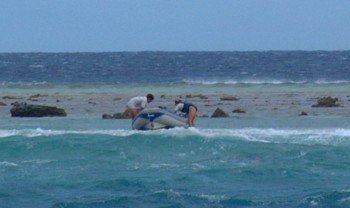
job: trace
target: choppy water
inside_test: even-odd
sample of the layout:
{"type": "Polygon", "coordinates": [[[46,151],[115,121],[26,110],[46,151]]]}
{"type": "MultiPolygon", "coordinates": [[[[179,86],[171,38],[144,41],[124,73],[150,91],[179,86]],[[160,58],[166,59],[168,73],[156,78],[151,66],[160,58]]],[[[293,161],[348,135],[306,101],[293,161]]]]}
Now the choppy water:
{"type": "MultiPolygon", "coordinates": [[[[201,207],[350,207],[350,128],[349,115],[295,117],[279,116],[265,117],[236,117],[216,119],[199,118],[195,129],[177,129],[153,131],[131,131],[131,120],[103,120],[99,117],[33,118],[16,118],[4,117],[0,122],[0,207],[201,207]]],[[[185,92],[194,93],[223,94],[227,92],[254,93],[262,91],[266,93],[284,92],[303,93],[312,92],[347,93],[350,84],[349,69],[350,51],[321,52],[295,52],[212,52],[175,53],[153,52],[130,53],[34,54],[0,54],[0,78],[2,95],[13,95],[36,91],[52,93],[73,91],[81,95],[91,92],[130,94],[153,91],[158,94],[185,92]]],[[[344,109],[348,108],[345,101],[344,109]]]]}
{"type": "Polygon", "coordinates": [[[16,93],[39,89],[55,92],[60,91],[96,91],[126,94],[144,93],[150,91],[160,94],[175,94],[180,92],[191,93],[204,92],[212,94],[223,93],[229,93],[233,91],[244,92],[257,92],[264,90],[269,92],[284,91],[290,92],[309,91],[348,91],[350,83],[350,51],[268,51],[264,52],[138,52],[92,53],[0,53],[0,88],[3,92],[16,93]]]}
{"type": "Polygon", "coordinates": [[[263,124],[256,123],[254,128],[248,118],[238,121],[234,118],[222,119],[201,119],[198,124],[204,128],[190,129],[179,129],[151,131],[134,131],[129,128],[130,123],[122,120],[104,121],[96,119],[17,119],[11,123],[2,121],[5,128],[0,129],[0,207],[311,207],[346,207],[350,205],[349,176],[350,178],[350,128],[345,125],[325,127],[325,122],[317,127],[308,128],[300,124],[298,120],[289,120],[292,127],[274,125],[271,119],[269,128],[264,127],[269,120],[265,120],[263,124]],[[240,126],[229,128],[221,123],[240,123],[240,126]]]}
{"type": "Polygon", "coordinates": [[[151,83],[174,83],[186,80],[191,81],[226,82],[330,82],[349,81],[348,72],[350,68],[350,51],[268,51],[266,52],[143,52],[129,53],[125,52],[113,53],[46,53],[0,54],[0,76],[2,81],[15,83],[19,81],[26,82],[73,83],[151,83]]]}

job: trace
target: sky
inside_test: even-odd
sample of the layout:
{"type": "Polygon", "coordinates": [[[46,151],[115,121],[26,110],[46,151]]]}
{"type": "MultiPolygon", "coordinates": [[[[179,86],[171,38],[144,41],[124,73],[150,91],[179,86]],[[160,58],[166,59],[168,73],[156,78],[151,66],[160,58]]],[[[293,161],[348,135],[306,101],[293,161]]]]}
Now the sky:
{"type": "Polygon", "coordinates": [[[350,50],[350,0],[0,0],[0,52],[108,52],[131,51],[255,51],[278,50],[350,50]]]}

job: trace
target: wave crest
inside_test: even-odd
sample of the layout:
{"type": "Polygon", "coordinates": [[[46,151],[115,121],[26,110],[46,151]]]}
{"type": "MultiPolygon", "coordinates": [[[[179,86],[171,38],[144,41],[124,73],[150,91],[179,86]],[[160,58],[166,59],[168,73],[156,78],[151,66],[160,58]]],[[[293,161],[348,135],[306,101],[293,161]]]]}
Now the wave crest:
{"type": "Polygon", "coordinates": [[[28,88],[34,87],[32,88],[41,87],[49,87],[53,85],[45,81],[36,81],[24,82],[20,81],[16,82],[11,82],[3,81],[2,83],[1,81],[0,87],[5,88],[28,88]]]}
{"type": "Polygon", "coordinates": [[[350,81],[342,80],[336,80],[330,81],[324,80],[308,81],[304,81],[284,80],[190,80],[184,79],[186,80],[182,80],[183,83],[193,85],[287,85],[296,84],[294,85],[303,84],[328,85],[341,84],[350,85],[350,81]]]}
{"type": "Polygon", "coordinates": [[[262,129],[254,128],[232,129],[203,129],[191,128],[187,129],[181,128],[176,128],[167,130],[143,131],[121,129],[111,130],[113,129],[99,130],[55,130],[38,128],[36,129],[24,129],[0,130],[0,138],[8,138],[17,136],[30,138],[37,137],[44,137],[66,135],[81,135],[85,136],[94,135],[122,137],[143,136],[174,138],[185,138],[189,137],[193,138],[208,139],[242,140],[254,142],[275,143],[315,144],[330,145],[350,145],[350,129],[335,128],[331,129],[262,129]]]}

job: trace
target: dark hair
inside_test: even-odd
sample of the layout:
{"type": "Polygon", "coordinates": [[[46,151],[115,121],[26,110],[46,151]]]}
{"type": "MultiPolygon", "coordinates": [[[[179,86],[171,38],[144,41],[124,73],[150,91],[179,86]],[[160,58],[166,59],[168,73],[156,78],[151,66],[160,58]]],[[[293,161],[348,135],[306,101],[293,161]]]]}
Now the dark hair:
{"type": "Polygon", "coordinates": [[[154,96],[151,94],[147,94],[147,96],[146,97],[152,100],[154,99],[154,96]]]}

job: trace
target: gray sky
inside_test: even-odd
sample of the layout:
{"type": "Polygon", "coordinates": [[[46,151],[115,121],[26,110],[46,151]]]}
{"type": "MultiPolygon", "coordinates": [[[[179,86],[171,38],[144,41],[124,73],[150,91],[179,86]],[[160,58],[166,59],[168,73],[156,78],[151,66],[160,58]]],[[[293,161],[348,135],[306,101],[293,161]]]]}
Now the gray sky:
{"type": "Polygon", "coordinates": [[[350,0],[0,0],[0,52],[70,52],[139,51],[225,51],[278,50],[350,50],[350,0]]]}

